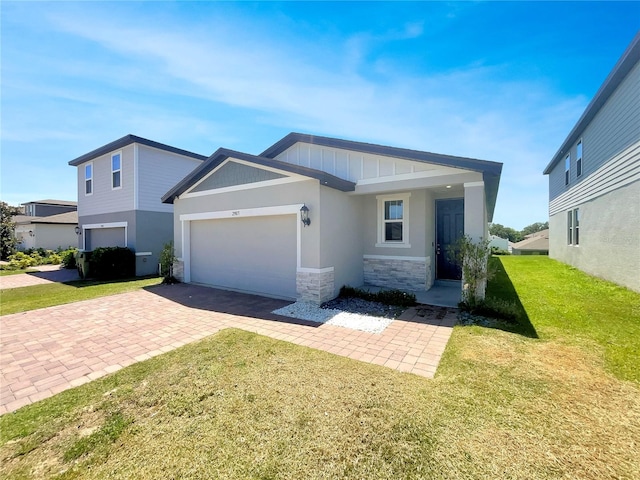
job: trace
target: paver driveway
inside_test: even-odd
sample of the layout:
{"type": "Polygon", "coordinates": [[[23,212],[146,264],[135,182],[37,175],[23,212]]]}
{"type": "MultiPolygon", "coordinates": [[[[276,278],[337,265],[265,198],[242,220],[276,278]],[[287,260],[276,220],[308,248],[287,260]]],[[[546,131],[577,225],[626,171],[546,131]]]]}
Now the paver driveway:
{"type": "Polygon", "coordinates": [[[164,285],[122,294],[0,317],[0,364],[1,370],[0,415],[118,370],[135,362],[144,360],[231,327],[239,328],[298,344],[432,378],[449,337],[455,320],[456,310],[436,307],[424,310],[414,308],[407,311],[381,334],[372,334],[330,325],[313,323],[275,315],[270,312],[290,302],[184,284],[164,285]]]}

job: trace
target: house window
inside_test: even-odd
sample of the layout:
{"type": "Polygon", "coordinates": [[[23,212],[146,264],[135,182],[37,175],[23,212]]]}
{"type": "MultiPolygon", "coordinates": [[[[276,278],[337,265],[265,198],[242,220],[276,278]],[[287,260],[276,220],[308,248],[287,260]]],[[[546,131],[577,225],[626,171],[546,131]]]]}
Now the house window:
{"type": "Polygon", "coordinates": [[[396,195],[383,195],[377,197],[378,203],[378,238],[377,247],[395,247],[406,248],[410,247],[409,240],[409,202],[410,194],[400,194],[396,195]]]}
{"type": "Polygon", "coordinates": [[[565,185],[569,185],[570,175],[570,165],[571,159],[570,154],[566,156],[565,163],[565,185]]]}
{"type": "Polygon", "coordinates": [[[94,164],[90,163],[86,165],[85,166],[85,195],[91,195],[93,191],[92,187],[93,173],[93,165],[94,164]]]}
{"type": "Polygon", "coordinates": [[[116,189],[121,188],[121,155],[122,154],[118,153],[111,156],[112,176],[112,189],[116,189]]]}
{"type": "Polygon", "coordinates": [[[577,145],[576,150],[577,150],[576,167],[576,174],[579,178],[582,174],[582,140],[580,140],[577,145]]]}
{"type": "Polygon", "coordinates": [[[572,246],[573,242],[573,213],[571,210],[567,212],[567,244],[572,246]]]}
{"type": "Polygon", "coordinates": [[[578,244],[579,246],[579,209],[577,208],[573,210],[573,220],[574,236],[573,234],[574,239],[572,240],[574,240],[573,244],[577,246],[578,244]]]}

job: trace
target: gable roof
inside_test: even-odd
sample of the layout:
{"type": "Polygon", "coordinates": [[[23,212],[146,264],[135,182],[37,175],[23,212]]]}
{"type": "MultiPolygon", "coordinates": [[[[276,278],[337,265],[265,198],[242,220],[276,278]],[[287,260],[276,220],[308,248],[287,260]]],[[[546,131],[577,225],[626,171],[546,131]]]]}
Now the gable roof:
{"type": "Polygon", "coordinates": [[[107,144],[68,162],[69,165],[76,166],[131,144],[136,143],[173,153],[189,157],[200,160],[206,160],[206,156],[181,149],[157,142],[130,134],[107,144]]]}
{"type": "Polygon", "coordinates": [[[17,224],[78,224],[78,215],[77,211],[73,211],[44,217],[38,216],[34,216],[18,215],[13,217],[13,221],[17,224]]]}
{"type": "Polygon", "coordinates": [[[162,203],[173,203],[175,199],[186,191],[229,158],[234,158],[252,163],[260,166],[264,166],[317,179],[322,185],[346,192],[355,190],[355,183],[340,178],[322,171],[292,164],[261,156],[256,156],[224,148],[220,148],[215,152],[203,163],[194,170],[162,197],[162,203]]]}
{"type": "Polygon", "coordinates": [[[640,31],[638,31],[634,38],[603,83],[563,143],[550,162],[544,170],[543,174],[549,174],[555,166],[578,139],[587,126],[589,124],[632,69],[640,60],[640,31]]]}
{"type": "Polygon", "coordinates": [[[523,240],[512,245],[512,249],[529,251],[530,250],[549,250],[549,230],[547,229],[527,236],[527,238],[523,240]]]}
{"type": "Polygon", "coordinates": [[[488,218],[492,219],[495,206],[503,163],[465,157],[461,157],[380,145],[298,133],[289,134],[263,152],[262,157],[274,158],[298,142],[311,144],[397,158],[469,170],[482,173],[485,186],[485,193],[487,201],[487,208],[488,218]]]}
{"type": "Polygon", "coordinates": [[[77,202],[73,201],[58,200],[50,199],[46,199],[44,200],[40,200],[25,202],[20,205],[36,204],[41,205],[45,205],[66,206],[73,206],[77,207],[77,202]]]}

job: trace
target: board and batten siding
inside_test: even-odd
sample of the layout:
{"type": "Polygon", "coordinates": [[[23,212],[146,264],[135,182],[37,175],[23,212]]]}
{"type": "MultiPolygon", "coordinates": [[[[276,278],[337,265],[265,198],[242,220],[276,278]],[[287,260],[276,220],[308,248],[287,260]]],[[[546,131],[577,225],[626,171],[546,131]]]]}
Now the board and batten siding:
{"type": "Polygon", "coordinates": [[[173,204],[165,204],[161,202],[162,196],[194,169],[202,163],[200,160],[137,144],[138,152],[138,163],[137,167],[138,179],[137,205],[133,206],[137,210],[172,213],[173,209],[173,204]]]}
{"type": "Polygon", "coordinates": [[[78,213],[79,217],[91,215],[107,214],[113,212],[134,210],[134,194],[135,188],[133,179],[134,165],[134,145],[129,145],[122,148],[96,158],[77,166],[78,192],[78,213]],[[111,154],[122,151],[121,164],[121,188],[112,189],[111,154]],[[85,166],[89,163],[93,164],[93,192],[90,196],[85,194],[85,166]]]}
{"type": "Polygon", "coordinates": [[[465,170],[432,164],[346,150],[337,148],[314,145],[298,142],[277,156],[277,160],[322,171],[355,183],[368,180],[374,180],[379,178],[392,177],[420,172],[432,172],[434,176],[449,174],[465,173],[465,170]]]}
{"type": "MultiPolygon", "coordinates": [[[[549,198],[552,204],[555,199],[584,182],[590,175],[603,172],[601,167],[613,159],[619,157],[621,152],[627,151],[640,141],[640,63],[633,68],[585,129],[581,135],[583,148],[582,175],[577,178],[576,161],[576,149],[578,140],[571,147],[571,164],[569,185],[565,185],[565,153],[551,171],[549,177],[549,198]]],[[[626,175],[623,169],[612,172],[607,172],[608,175],[626,175]]],[[[609,178],[609,183],[617,183],[617,177],[609,178]]],[[[634,162],[638,162],[637,153],[634,162]]]]}

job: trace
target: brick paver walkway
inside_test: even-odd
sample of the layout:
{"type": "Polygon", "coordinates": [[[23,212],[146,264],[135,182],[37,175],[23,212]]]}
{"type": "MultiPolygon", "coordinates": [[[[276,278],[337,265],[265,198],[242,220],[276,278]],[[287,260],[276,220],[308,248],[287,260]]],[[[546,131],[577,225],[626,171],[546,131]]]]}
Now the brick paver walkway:
{"type": "Polygon", "coordinates": [[[433,307],[427,309],[413,308],[408,310],[381,334],[372,334],[329,325],[312,323],[275,315],[270,312],[289,303],[282,301],[185,284],[162,286],[113,296],[0,317],[0,368],[0,414],[13,411],[24,405],[46,398],[71,387],[77,386],[132,364],[166,352],[229,327],[239,328],[297,344],[427,377],[433,376],[450,335],[456,316],[456,310],[433,307]]]}

